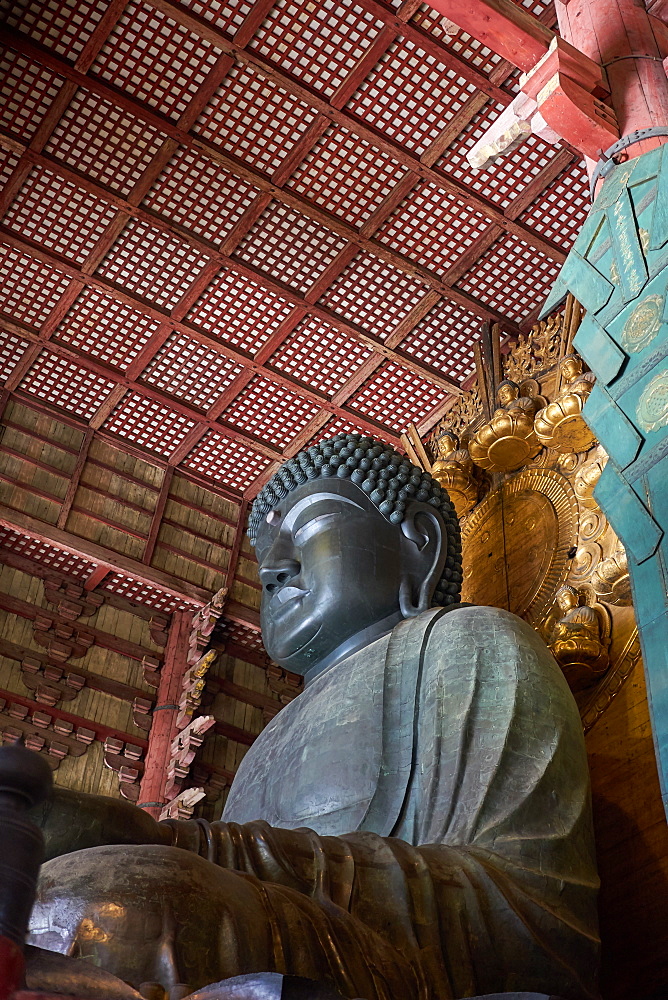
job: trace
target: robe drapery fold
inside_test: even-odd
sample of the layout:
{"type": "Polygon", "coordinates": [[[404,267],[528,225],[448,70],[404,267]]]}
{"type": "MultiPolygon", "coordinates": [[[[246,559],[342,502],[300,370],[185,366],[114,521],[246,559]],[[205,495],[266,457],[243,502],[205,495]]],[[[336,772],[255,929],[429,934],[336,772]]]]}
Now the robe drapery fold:
{"type": "Polygon", "coordinates": [[[68,884],[73,927],[55,950],[77,949],[78,921],[98,919],[79,900],[117,899],[120,874],[133,865],[133,890],[109,940],[132,918],[138,927],[149,909],[156,927],[162,919],[155,899],[169,896],[171,960],[191,977],[197,974],[179,934],[206,955],[208,982],[249,972],[275,971],[331,981],[345,996],[381,1000],[445,1000],[488,993],[532,991],[578,1000],[594,997],[598,949],[595,874],[586,757],[578,712],[559,668],[534,631],[515,616],[493,608],[459,607],[445,613],[439,609],[402,623],[387,636],[321,674],[265,728],[242,762],[221,822],[169,821],[175,845],[200,856],[182,864],[182,886],[170,872],[185,855],[171,847],[95,848],[55,859],[45,866],[35,923],[53,932],[52,915],[68,884]],[[214,924],[228,928],[217,958],[215,928],[203,925],[193,937],[198,912],[191,895],[198,892],[214,924]],[[91,854],[105,850],[104,877],[91,854]]]}

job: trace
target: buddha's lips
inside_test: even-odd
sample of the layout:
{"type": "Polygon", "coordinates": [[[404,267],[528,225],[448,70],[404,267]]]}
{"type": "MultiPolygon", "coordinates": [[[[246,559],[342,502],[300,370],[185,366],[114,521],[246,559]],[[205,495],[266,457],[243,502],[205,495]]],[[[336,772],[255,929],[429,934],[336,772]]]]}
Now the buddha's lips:
{"type": "Polygon", "coordinates": [[[275,599],[282,605],[290,601],[306,595],[309,592],[292,586],[283,586],[275,595],[275,599]]]}

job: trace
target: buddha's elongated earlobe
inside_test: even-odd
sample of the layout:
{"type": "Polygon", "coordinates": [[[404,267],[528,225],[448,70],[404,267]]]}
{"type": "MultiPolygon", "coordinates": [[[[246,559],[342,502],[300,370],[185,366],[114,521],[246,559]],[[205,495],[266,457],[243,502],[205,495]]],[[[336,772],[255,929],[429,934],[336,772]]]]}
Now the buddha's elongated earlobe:
{"type": "Polygon", "coordinates": [[[443,571],[446,557],[446,534],[440,518],[427,504],[411,504],[401,525],[402,534],[406,540],[403,547],[404,568],[399,591],[399,604],[401,613],[404,618],[415,617],[430,608],[434,591],[443,571]]]}

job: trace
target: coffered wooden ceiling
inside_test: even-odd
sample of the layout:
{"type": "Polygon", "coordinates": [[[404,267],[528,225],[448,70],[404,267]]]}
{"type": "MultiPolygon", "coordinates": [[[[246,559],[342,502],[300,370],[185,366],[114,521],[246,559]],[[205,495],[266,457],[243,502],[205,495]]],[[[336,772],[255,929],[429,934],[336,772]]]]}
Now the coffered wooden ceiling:
{"type": "MultiPolygon", "coordinates": [[[[472,172],[464,154],[515,93],[516,70],[419,1],[339,0],[0,0],[3,104],[0,113],[0,360],[5,404],[34,409],[81,431],[61,506],[50,522],[78,537],[83,533],[67,520],[91,446],[112,448],[163,471],[167,493],[159,487],[145,534],[144,565],[151,565],[172,476],[228,499],[240,513],[278,464],[313,439],[345,429],[361,429],[394,443],[411,420],[425,433],[437,421],[449,396],[473,370],[473,343],[484,320],[500,322],[508,333],[532,322],[589,208],[586,175],[574,151],[531,139],[488,171],[472,172]]],[[[525,0],[525,8],[552,25],[552,9],[541,0],[525,0]]],[[[241,542],[230,538],[223,547],[237,561],[241,542]]]]}

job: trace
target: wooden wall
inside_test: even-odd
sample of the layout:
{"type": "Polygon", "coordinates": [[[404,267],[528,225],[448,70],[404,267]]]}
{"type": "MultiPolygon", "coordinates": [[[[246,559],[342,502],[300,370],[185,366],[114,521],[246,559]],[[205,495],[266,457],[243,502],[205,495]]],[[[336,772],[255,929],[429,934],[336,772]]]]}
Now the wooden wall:
{"type": "Polygon", "coordinates": [[[600,912],[602,947],[601,987],[603,1000],[664,1000],[668,995],[668,828],[660,794],[643,669],[639,663],[610,706],[588,734],[586,740],[591,772],[595,829],[599,870],[601,879],[600,912]]]}

